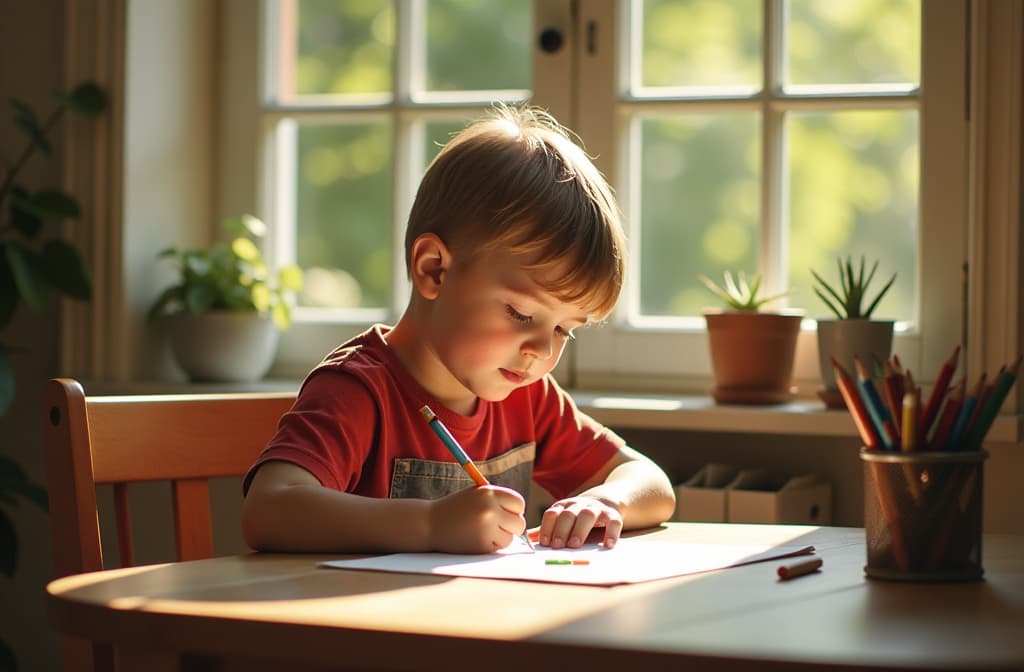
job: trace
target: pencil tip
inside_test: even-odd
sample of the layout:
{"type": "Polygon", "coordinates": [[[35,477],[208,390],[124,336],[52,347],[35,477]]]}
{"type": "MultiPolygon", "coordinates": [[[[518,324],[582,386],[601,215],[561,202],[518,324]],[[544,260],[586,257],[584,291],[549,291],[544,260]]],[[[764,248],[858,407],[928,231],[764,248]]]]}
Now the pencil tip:
{"type": "Polygon", "coordinates": [[[430,422],[436,417],[432,410],[426,404],[418,410],[425,421],[430,422]]]}

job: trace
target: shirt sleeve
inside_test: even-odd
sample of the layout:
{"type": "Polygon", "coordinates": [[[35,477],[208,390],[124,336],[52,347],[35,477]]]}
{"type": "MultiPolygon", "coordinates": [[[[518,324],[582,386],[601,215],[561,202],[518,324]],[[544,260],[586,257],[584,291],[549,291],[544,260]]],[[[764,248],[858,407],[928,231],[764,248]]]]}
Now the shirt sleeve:
{"type": "Polygon", "coordinates": [[[625,440],[577,408],[571,397],[549,375],[537,383],[533,398],[537,437],[537,454],[534,470],[534,480],[557,499],[564,498],[577,489],[618,453],[626,444],[625,440]]]}
{"type": "Polygon", "coordinates": [[[334,371],[323,371],[312,375],[305,381],[292,409],[281,418],[275,435],[264,449],[243,480],[243,494],[247,492],[253,476],[259,467],[270,461],[286,461],[309,471],[325,487],[349,492],[354,487],[371,448],[379,418],[379,410],[367,388],[355,377],[334,371]]]}

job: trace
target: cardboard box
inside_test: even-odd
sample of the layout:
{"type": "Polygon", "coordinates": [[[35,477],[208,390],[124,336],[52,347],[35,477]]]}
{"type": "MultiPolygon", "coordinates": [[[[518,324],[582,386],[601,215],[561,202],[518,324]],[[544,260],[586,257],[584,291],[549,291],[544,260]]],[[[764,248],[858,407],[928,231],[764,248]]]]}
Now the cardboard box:
{"type": "Polygon", "coordinates": [[[725,487],[740,473],[736,467],[720,464],[709,464],[701,467],[690,479],[674,487],[676,497],[676,508],[673,520],[687,522],[727,522],[727,500],[725,487]]]}
{"type": "Polygon", "coordinates": [[[764,523],[829,525],[832,518],[831,485],[810,474],[788,477],[772,477],[765,470],[750,469],[742,470],[726,488],[728,521],[739,523],[764,523]]]}

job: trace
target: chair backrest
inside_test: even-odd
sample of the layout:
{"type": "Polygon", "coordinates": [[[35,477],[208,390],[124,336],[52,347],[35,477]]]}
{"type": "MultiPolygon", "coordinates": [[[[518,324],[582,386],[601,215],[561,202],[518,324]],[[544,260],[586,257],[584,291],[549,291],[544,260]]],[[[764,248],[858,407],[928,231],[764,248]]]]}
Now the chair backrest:
{"type": "Polygon", "coordinates": [[[81,385],[73,379],[52,379],[46,385],[43,402],[45,451],[55,577],[104,569],[97,504],[96,485],[112,484],[121,566],[135,565],[127,490],[127,484],[146,481],[170,481],[172,491],[175,537],[178,560],[202,559],[214,555],[208,478],[243,475],[275,432],[279,418],[294,404],[295,393],[259,393],[86,396],[81,385]]]}

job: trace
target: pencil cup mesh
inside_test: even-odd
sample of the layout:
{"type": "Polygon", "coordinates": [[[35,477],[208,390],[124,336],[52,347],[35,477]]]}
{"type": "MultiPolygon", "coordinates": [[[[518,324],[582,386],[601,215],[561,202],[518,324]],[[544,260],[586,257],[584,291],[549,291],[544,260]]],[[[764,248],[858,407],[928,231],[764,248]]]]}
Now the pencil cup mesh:
{"type": "Polygon", "coordinates": [[[866,574],[871,578],[928,581],[953,581],[976,580],[982,576],[981,551],[983,467],[988,455],[986,451],[897,453],[889,451],[861,450],[864,473],[865,528],[867,553],[866,574]]]}

